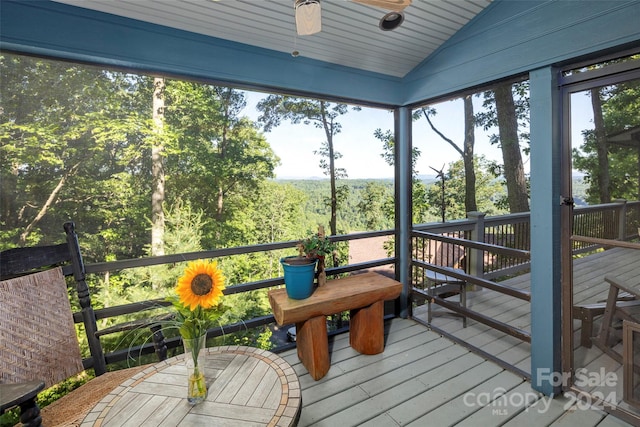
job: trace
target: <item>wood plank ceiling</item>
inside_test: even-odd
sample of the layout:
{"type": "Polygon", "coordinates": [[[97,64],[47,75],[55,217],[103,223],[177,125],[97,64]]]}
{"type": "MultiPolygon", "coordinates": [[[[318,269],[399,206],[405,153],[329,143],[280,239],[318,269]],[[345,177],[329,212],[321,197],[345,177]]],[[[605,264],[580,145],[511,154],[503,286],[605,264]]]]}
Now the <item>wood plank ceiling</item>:
{"type": "Polygon", "coordinates": [[[379,20],[389,11],[379,8],[360,4],[346,0],[322,0],[322,32],[312,35],[296,36],[293,0],[62,0],[55,0],[63,3],[246,44],[262,48],[291,53],[298,50],[299,56],[396,77],[403,77],[432,53],[443,43],[490,4],[491,0],[415,0],[404,10],[405,20],[401,26],[391,31],[380,31],[379,20]]]}

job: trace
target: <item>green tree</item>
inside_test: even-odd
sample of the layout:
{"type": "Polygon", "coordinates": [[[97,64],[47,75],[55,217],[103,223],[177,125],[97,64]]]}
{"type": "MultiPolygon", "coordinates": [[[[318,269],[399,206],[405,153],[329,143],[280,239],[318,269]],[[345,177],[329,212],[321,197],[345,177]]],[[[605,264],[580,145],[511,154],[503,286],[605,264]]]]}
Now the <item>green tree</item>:
{"type": "MultiPolygon", "coordinates": [[[[476,172],[476,191],[478,199],[478,210],[489,215],[496,215],[508,213],[495,204],[500,199],[501,195],[505,195],[505,190],[502,182],[496,179],[490,169],[490,163],[483,157],[475,157],[474,168],[476,172]]],[[[465,190],[467,183],[465,176],[465,169],[463,159],[449,164],[448,171],[445,175],[445,190],[444,201],[449,219],[465,218],[467,213],[466,209],[465,190]]],[[[429,188],[426,197],[431,207],[430,211],[431,215],[440,215],[441,195],[440,185],[432,184],[429,188]]]]}
{"type": "MultiPolygon", "coordinates": [[[[417,160],[421,154],[420,150],[416,147],[412,147],[411,159],[412,163],[412,217],[414,223],[421,223],[426,222],[429,216],[429,208],[426,196],[427,187],[418,177],[419,172],[416,168],[416,164],[417,160]]],[[[389,165],[393,166],[395,162],[395,141],[393,133],[389,130],[383,132],[380,128],[374,131],[374,136],[383,143],[381,156],[389,165]]]]}
{"type": "Polygon", "coordinates": [[[167,155],[167,198],[180,196],[190,200],[194,207],[201,210],[216,220],[208,224],[204,234],[207,247],[217,247],[222,245],[245,244],[250,237],[242,225],[235,220],[258,193],[261,184],[265,179],[273,177],[273,172],[279,160],[255,124],[246,118],[239,115],[245,105],[244,93],[232,89],[181,81],[168,81],[167,86],[167,104],[166,121],[176,135],[177,147],[167,155]]]}
{"type": "MultiPolygon", "coordinates": [[[[97,306],[108,307],[120,304],[166,297],[171,293],[187,262],[175,264],[165,264],[149,267],[125,270],[115,275],[106,275],[92,298],[97,306]]],[[[165,223],[164,244],[166,252],[170,254],[202,251],[203,228],[207,222],[202,211],[194,211],[188,202],[179,199],[165,213],[165,223]]],[[[146,256],[153,256],[151,243],[145,246],[146,256]]],[[[111,322],[120,322],[123,320],[111,318],[111,322]]],[[[110,326],[105,323],[102,327],[110,326]]]]}
{"type": "Polygon", "coordinates": [[[635,80],[616,85],[592,89],[584,95],[591,97],[597,96],[599,98],[591,103],[595,107],[594,114],[599,114],[595,110],[601,111],[601,118],[594,121],[594,129],[582,130],[584,141],[580,147],[573,150],[573,159],[575,168],[586,173],[584,180],[589,184],[586,193],[588,202],[594,204],[601,203],[618,198],[631,200],[640,198],[640,152],[632,137],[633,132],[640,124],[640,118],[637,113],[640,108],[640,81],[635,80]]]}
{"type": "MultiPolygon", "coordinates": [[[[258,103],[257,108],[262,114],[258,119],[259,123],[263,124],[265,131],[269,131],[280,124],[282,120],[289,120],[294,124],[303,123],[307,125],[312,124],[317,128],[323,129],[326,139],[315,153],[321,156],[320,165],[324,172],[329,177],[331,190],[329,202],[331,213],[329,224],[331,235],[337,235],[337,212],[340,205],[347,197],[348,188],[344,186],[337,187],[336,181],[347,176],[346,170],[336,166],[335,161],[341,157],[340,153],[335,150],[334,138],[341,130],[341,125],[336,119],[348,112],[348,106],[344,104],[334,104],[321,100],[304,99],[278,95],[270,95],[258,103]]],[[[355,111],[359,111],[361,107],[351,107],[355,111]]]]}
{"type": "Polygon", "coordinates": [[[378,182],[368,182],[362,192],[361,199],[357,206],[361,213],[365,219],[365,225],[367,230],[378,230],[390,228],[390,224],[389,217],[394,218],[389,213],[389,208],[394,209],[393,198],[393,194],[389,192],[385,186],[378,182]]]}
{"type": "MultiPolygon", "coordinates": [[[[150,106],[141,104],[138,94],[145,90],[146,79],[120,73],[103,71],[96,68],[7,54],[0,56],[0,88],[3,95],[0,119],[0,146],[2,198],[0,217],[4,229],[3,243],[7,245],[38,243],[42,236],[60,237],[62,223],[70,218],[82,224],[82,229],[95,230],[114,227],[126,233],[137,227],[146,228],[144,217],[136,214],[142,200],[149,200],[149,193],[141,190],[150,186],[141,179],[149,169],[149,161],[141,158],[146,148],[145,138],[151,131],[150,106]]],[[[108,247],[116,251],[127,251],[137,246],[135,241],[127,243],[123,235],[104,234],[92,249],[101,254],[108,247]]],[[[90,260],[93,253],[90,249],[87,254],[90,260]]]]}
{"type": "Polygon", "coordinates": [[[597,178],[600,199],[600,203],[611,203],[611,187],[608,152],[609,152],[608,143],[606,136],[606,130],[603,115],[602,101],[599,87],[590,90],[594,121],[594,129],[591,136],[594,140],[596,147],[596,153],[598,161],[597,178]]]}
{"type": "MultiPolygon", "coordinates": [[[[165,135],[164,117],[165,109],[165,79],[161,77],[155,77],[152,105],[152,115],[154,134],[151,144],[151,171],[152,175],[151,204],[151,256],[161,256],[165,254],[165,246],[164,242],[165,224],[164,208],[165,194],[165,168],[164,168],[166,140],[165,135]]],[[[154,290],[158,289],[161,277],[152,277],[152,282],[154,290]]]]}
{"type": "Polygon", "coordinates": [[[507,188],[507,196],[510,213],[525,212],[529,210],[528,198],[529,194],[527,181],[524,172],[520,143],[521,139],[528,142],[529,136],[527,131],[519,132],[519,128],[528,130],[529,112],[528,81],[514,84],[510,82],[498,83],[492,90],[484,91],[484,101],[483,106],[486,110],[476,115],[476,121],[483,126],[486,131],[497,126],[498,134],[491,135],[491,143],[500,147],[503,155],[503,167],[497,168],[496,172],[504,177],[507,188]]]}
{"type": "Polygon", "coordinates": [[[151,146],[152,195],[151,196],[151,255],[158,256],[164,255],[164,234],[165,222],[163,205],[165,198],[165,185],[164,162],[165,152],[164,129],[164,112],[165,106],[164,99],[165,79],[157,76],[154,80],[154,88],[152,104],[152,116],[154,127],[155,136],[151,146]]]}
{"type": "MultiPolygon", "coordinates": [[[[476,190],[476,179],[474,166],[475,128],[475,120],[472,99],[472,95],[467,95],[463,97],[465,127],[464,140],[461,147],[452,140],[439,131],[430,117],[435,116],[436,112],[435,108],[422,108],[414,114],[414,121],[420,117],[420,112],[424,116],[433,131],[437,134],[459,153],[464,163],[466,185],[464,189],[466,212],[477,211],[476,190]]],[[[446,212],[443,207],[442,212],[446,212]]]]}

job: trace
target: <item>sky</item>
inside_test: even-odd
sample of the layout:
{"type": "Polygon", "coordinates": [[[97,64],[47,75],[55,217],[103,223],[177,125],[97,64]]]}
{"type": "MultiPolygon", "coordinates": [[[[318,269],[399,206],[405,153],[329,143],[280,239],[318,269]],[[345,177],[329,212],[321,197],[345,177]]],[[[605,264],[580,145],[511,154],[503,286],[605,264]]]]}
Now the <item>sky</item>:
{"type": "MultiPolygon", "coordinates": [[[[382,142],[374,137],[374,131],[379,128],[384,131],[393,129],[393,111],[363,107],[361,111],[350,111],[338,119],[342,126],[342,131],[334,137],[334,149],[343,156],[336,161],[336,166],[346,169],[349,179],[366,179],[393,178],[394,174],[393,167],[388,165],[382,158],[382,142]]],[[[326,139],[323,130],[310,125],[299,124],[294,125],[287,121],[283,121],[280,126],[264,134],[276,154],[281,160],[281,165],[275,169],[277,179],[307,179],[326,178],[319,166],[320,156],[313,154],[326,139]]],[[[436,175],[432,168],[439,170],[443,168],[447,170],[450,163],[459,160],[460,156],[454,148],[431,130],[426,120],[423,118],[413,123],[413,143],[422,153],[416,165],[419,175],[436,175]]],[[[463,104],[461,100],[434,103],[437,113],[432,119],[435,125],[445,136],[461,147],[464,136],[463,104]]],[[[501,150],[489,143],[489,135],[497,133],[497,129],[485,131],[481,128],[476,128],[476,140],[475,151],[476,155],[484,155],[487,159],[502,162],[501,150]]],[[[592,127],[589,101],[578,104],[574,102],[573,115],[573,126],[578,129],[573,136],[581,141],[580,130],[592,127]]],[[[247,92],[247,107],[243,113],[256,122],[259,115],[254,106],[268,95],[261,93],[247,92]]],[[[529,172],[529,157],[523,153],[523,162],[525,173],[529,172]]],[[[480,111],[482,99],[474,98],[474,112],[480,111]]],[[[574,100],[589,100],[583,96],[574,96],[574,100]]]]}

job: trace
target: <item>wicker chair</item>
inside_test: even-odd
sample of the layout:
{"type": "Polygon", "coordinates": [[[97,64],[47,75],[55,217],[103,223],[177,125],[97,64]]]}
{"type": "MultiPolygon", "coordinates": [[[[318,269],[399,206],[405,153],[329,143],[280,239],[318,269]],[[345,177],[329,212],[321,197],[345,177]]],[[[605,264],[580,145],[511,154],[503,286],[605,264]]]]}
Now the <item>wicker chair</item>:
{"type": "MultiPolygon", "coordinates": [[[[16,406],[21,407],[21,422],[26,426],[72,426],[79,425],[86,413],[100,400],[114,388],[144,366],[106,373],[105,359],[101,348],[92,350],[92,357],[83,363],[70,304],[65,274],[60,266],[51,266],[64,264],[67,274],[74,274],[76,281],[80,278],[84,287],[84,269],[72,222],[65,225],[68,242],[58,245],[11,249],[0,254],[0,308],[0,391],[0,413],[16,406]],[[36,395],[44,386],[48,387],[82,372],[89,367],[94,368],[97,376],[79,388],[40,411],[35,402],[36,395]],[[73,263],[74,257],[79,262],[73,263]]],[[[87,334],[93,326],[95,332],[95,318],[87,292],[84,296],[86,306],[82,308],[87,334]]]]}
{"type": "Polygon", "coordinates": [[[67,396],[64,402],[57,401],[52,407],[44,408],[41,415],[35,402],[36,391],[44,386],[49,387],[83,371],[82,359],[75,329],[65,281],[61,267],[0,282],[0,306],[4,307],[0,314],[0,336],[4,344],[0,348],[0,400],[3,410],[7,409],[12,401],[8,397],[21,398],[8,392],[18,384],[30,384],[22,401],[18,400],[22,412],[20,421],[25,425],[78,425],[84,415],[92,406],[126,378],[143,367],[138,367],[120,371],[110,372],[93,379],[67,396]]]}

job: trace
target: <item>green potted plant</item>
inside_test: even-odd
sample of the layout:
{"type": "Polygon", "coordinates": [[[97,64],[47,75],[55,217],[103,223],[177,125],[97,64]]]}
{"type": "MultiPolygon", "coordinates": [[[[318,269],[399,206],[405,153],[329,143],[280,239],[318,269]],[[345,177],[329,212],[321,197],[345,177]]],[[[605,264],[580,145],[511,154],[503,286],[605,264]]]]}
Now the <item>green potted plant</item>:
{"type": "Polygon", "coordinates": [[[283,258],[280,261],[284,271],[284,278],[287,295],[293,299],[304,299],[309,297],[313,293],[314,285],[314,279],[316,275],[316,265],[318,265],[318,270],[319,284],[323,284],[326,279],[324,272],[324,257],[332,253],[335,249],[335,245],[324,235],[323,228],[319,226],[319,231],[300,241],[297,246],[299,252],[299,256],[291,256],[283,258]]]}
{"type": "Polygon", "coordinates": [[[319,232],[312,235],[300,241],[298,248],[301,253],[301,256],[306,256],[308,258],[324,258],[325,256],[333,254],[336,249],[336,245],[327,237],[323,233],[319,232]]]}

